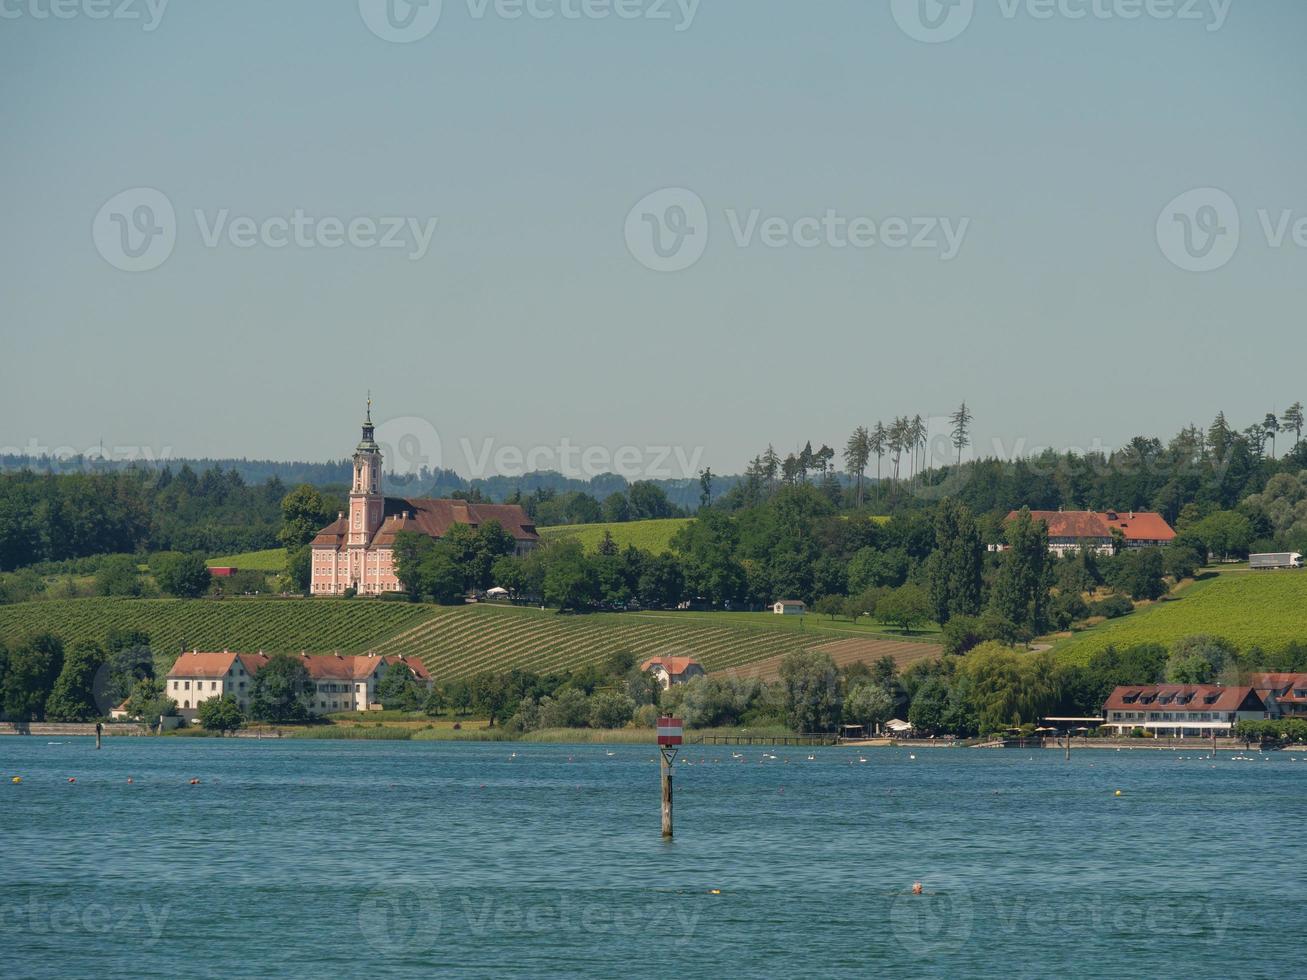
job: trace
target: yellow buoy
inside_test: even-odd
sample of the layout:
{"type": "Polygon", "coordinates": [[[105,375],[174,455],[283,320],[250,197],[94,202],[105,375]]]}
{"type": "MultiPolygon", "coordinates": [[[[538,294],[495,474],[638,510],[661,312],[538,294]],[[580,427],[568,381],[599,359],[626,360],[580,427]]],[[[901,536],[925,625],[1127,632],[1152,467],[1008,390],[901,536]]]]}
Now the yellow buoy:
{"type": "Polygon", "coordinates": [[[1122,791],[1118,789],[1118,790],[1115,791],[1115,796],[1118,797],[1122,796],[1122,791]]]}
{"type": "Polygon", "coordinates": [[[720,895],[721,893],[719,889],[712,889],[709,893],[713,895],[720,895]]]}
{"type": "Polygon", "coordinates": [[[15,776],[11,778],[11,783],[18,784],[22,782],[22,776],[15,776]]]}

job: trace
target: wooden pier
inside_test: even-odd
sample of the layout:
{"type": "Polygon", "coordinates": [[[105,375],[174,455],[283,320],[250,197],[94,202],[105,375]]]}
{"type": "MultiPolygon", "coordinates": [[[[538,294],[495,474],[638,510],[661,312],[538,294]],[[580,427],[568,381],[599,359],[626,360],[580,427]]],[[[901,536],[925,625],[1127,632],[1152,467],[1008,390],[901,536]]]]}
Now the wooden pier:
{"type": "Polygon", "coordinates": [[[740,745],[824,746],[835,745],[839,743],[838,737],[832,734],[812,734],[780,736],[703,734],[691,739],[693,744],[740,745]]]}

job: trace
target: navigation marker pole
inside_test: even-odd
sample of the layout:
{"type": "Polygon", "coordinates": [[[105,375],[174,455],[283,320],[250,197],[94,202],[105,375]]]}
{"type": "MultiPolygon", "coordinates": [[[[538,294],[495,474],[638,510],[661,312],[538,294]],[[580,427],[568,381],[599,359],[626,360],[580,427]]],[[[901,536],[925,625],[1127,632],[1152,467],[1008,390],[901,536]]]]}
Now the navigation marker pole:
{"type": "Polygon", "coordinates": [[[683,743],[683,724],[682,719],[663,716],[659,718],[657,724],[657,741],[661,756],[661,777],[662,799],[661,811],[662,819],[662,837],[666,840],[673,839],[673,800],[672,765],[678,751],[677,747],[683,743]]]}

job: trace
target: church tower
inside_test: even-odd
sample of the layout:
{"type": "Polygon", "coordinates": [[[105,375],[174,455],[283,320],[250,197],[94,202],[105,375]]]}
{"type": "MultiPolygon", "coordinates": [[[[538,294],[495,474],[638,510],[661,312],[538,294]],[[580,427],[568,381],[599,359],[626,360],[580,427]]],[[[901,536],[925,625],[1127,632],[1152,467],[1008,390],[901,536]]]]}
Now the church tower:
{"type": "Polygon", "coordinates": [[[362,428],[362,436],[353,456],[354,466],[353,484],[349,497],[350,514],[349,519],[348,546],[362,548],[368,544],[384,519],[384,497],[381,490],[382,454],[374,438],[374,427],[370,416],[371,400],[369,395],[366,416],[362,428]]]}

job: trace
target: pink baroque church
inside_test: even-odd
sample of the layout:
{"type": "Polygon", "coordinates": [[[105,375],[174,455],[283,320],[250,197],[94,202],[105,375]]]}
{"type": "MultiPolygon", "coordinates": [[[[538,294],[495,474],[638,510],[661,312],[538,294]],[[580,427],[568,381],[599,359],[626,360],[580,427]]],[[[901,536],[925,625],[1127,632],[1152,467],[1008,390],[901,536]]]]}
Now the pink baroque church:
{"type": "Polygon", "coordinates": [[[374,595],[403,588],[395,572],[393,553],[394,536],[405,531],[420,533],[435,539],[442,538],[455,523],[476,527],[488,521],[497,521],[516,541],[516,553],[521,556],[535,547],[539,540],[533,521],[519,505],[474,503],[450,499],[411,499],[384,496],[381,489],[382,454],[375,440],[369,400],[362,436],[353,456],[354,467],[348,514],[340,513],[336,521],[320,531],[311,543],[312,564],[311,591],[313,595],[339,595],[352,588],[359,594],[374,595]]]}

